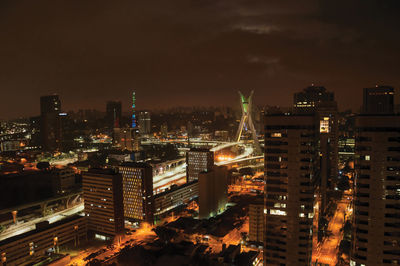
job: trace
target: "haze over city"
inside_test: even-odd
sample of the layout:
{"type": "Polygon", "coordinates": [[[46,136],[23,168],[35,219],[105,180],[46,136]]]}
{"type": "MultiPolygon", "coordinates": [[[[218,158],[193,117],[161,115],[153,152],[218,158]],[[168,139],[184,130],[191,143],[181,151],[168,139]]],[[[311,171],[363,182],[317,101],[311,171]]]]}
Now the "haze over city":
{"type": "Polygon", "coordinates": [[[332,1],[307,0],[303,1],[290,0],[278,1],[158,1],[144,2],[120,1],[116,3],[101,0],[96,2],[52,1],[5,0],[0,3],[1,20],[0,27],[1,49],[0,86],[3,97],[7,99],[0,107],[0,119],[6,119],[40,113],[36,104],[37,96],[56,93],[63,97],[65,110],[94,109],[104,110],[104,101],[111,99],[122,100],[125,107],[129,106],[128,92],[135,89],[141,97],[139,107],[145,109],[159,107],[236,104],[236,90],[257,90],[256,104],[262,104],[286,106],[290,103],[291,95],[298,90],[312,84],[322,85],[335,92],[341,109],[359,107],[361,103],[362,88],[377,84],[400,86],[397,63],[400,59],[398,29],[400,25],[398,16],[399,2],[395,0],[379,1],[372,0],[332,1]],[[25,108],[12,108],[19,103],[25,108]]]}

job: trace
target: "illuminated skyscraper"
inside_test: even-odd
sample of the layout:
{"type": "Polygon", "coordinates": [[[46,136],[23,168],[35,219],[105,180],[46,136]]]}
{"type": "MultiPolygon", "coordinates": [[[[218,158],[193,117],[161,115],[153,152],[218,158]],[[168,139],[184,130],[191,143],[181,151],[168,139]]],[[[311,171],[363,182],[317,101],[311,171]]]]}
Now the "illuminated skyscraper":
{"type": "Polygon", "coordinates": [[[123,180],[124,214],[126,219],[133,221],[145,221],[152,224],[154,221],[153,215],[154,215],[153,183],[152,167],[148,164],[144,163],[136,163],[128,162],[130,163],[125,163],[119,166],[119,172],[122,174],[123,180]]]}
{"type": "Polygon", "coordinates": [[[40,119],[40,130],[42,149],[46,151],[53,151],[61,149],[61,121],[59,115],[61,111],[61,103],[58,95],[52,95],[48,96],[42,96],[40,99],[40,108],[41,112],[40,119]]]}
{"type": "Polygon", "coordinates": [[[208,149],[193,148],[187,152],[186,157],[186,165],[187,163],[186,174],[187,182],[190,182],[194,180],[198,180],[198,176],[200,172],[206,171],[210,171],[212,168],[214,164],[214,153],[208,149]]]}
{"type": "Polygon", "coordinates": [[[139,118],[138,124],[139,126],[139,132],[141,136],[149,135],[151,132],[151,119],[150,112],[148,111],[140,111],[139,114],[138,118],[139,118]]]}
{"type": "Polygon", "coordinates": [[[314,115],[268,114],[265,118],[265,220],[264,265],[310,265],[312,252],[313,221],[314,213],[313,207],[314,203],[315,177],[316,148],[315,139],[317,128],[314,115]]]}
{"type": "Polygon", "coordinates": [[[321,128],[316,134],[316,144],[320,154],[318,158],[319,162],[319,182],[321,205],[321,211],[325,211],[329,200],[327,195],[334,190],[337,182],[338,172],[338,141],[339,137],[338,124],[338,115],[337,104],[334,98],[334,93],[326,90],[326,87],[319,87],[312,85],[299,92],[294,94],[294,112],[297,114],[307,114],[315,116],[316,126],[321,128]]]}

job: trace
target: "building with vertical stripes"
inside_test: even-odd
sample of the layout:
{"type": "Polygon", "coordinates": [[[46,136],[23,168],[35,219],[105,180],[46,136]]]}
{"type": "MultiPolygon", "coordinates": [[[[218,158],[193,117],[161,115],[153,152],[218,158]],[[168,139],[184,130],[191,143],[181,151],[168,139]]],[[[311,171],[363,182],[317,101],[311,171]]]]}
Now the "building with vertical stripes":
{"type": "Polygon", "coordinates": [[[123,191],[124,213],[125,219],[132,221],[145,221],[152,224],[154,221],[153,179],[153,174],[152,167],[146,163],[126,162],[118,167],[123,179],[123,191]]]}

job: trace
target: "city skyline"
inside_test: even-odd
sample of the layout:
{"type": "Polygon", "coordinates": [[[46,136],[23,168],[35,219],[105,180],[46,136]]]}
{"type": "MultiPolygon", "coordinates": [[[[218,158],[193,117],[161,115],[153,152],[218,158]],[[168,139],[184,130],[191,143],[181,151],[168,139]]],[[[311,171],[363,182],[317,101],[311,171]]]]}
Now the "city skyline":
{"type": "Polygon", "coordinates": [[[27,265],[136,265],[329,266],[400,265],[400,80],[398,64],[400,60],[400,0],[294,0],[146,1],[106,1],[2,0],[0,4],[0,82],[2,101],[0,108],[0,266],[27,265]]]}
{"type": "Polygon", "coordinates": [[[395,67],[400,57],[398,49],[400,38],[396,33],[400,22],[396,14],[399,9],[399,1],[357,1],[345,1],[307,1],[300,3],[296,1],[254,1],[250,4],[238,1],[227,1],[196,3],[178,1],[167,4],[161,2],[140,4],[127,2],[116,5],[100,0],[96,5],[65,2],[41,1],[34,4],[27,1],[2,1],[0,8],[2,13],[1,36],[2,64],[0,68],[0,85],[3,97],[8,99],[0,108],[0,119],[16,118],[37,112],[38,108],[34,99],[41,95],[59,94],[63,100],[65,110],[90,109],[103,109],[104,103],[110,99],[122,100],[125,107],[130,103],[129,93],[134,90],[142,99],[137,108],[150,109],[155,106],[165,108],[177,105],[189,106],[207,104],[212,105],[236,103],[236,90],[248,93],[254,89],[258,96],[254,103],[285,106],[293,93],[313,83],[335,92],[341,110],[361,106],[362,89],[377,84],[399,87],[400,81],[395,67]],[[17,109],[11,107],[19,103],[25,108],[17,109]]]}

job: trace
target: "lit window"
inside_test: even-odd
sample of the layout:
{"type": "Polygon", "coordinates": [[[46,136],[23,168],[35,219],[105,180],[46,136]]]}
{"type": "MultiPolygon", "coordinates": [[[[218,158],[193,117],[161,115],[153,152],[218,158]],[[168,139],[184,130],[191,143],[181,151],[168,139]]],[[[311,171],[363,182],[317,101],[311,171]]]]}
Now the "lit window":
{"type": "Polygon", "coordinates": [[[366,155],[365,158],[365,160],[369,161],[370,159],[370,155],[366,155]]]}
{"type": "Polygon", "coordinates": [[[324,117],[324,119],[322,120],[320,120],[320,133],[328,133],[330,132],[329,125],[329,117],[324,117]]]}
{"type": "Polygon", "coordinates": [[[270,212],[271,215],[275,215],[286,216],[286,211],[277,210],[273,209],[271,209],[270,212]]]}
{"type": "Polygon", "coordinates": [[[281,138],[282,136],[282,134],[278,132],[274,133],[271,133],[271,137],[276,138],[281,138]]]}

